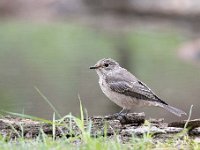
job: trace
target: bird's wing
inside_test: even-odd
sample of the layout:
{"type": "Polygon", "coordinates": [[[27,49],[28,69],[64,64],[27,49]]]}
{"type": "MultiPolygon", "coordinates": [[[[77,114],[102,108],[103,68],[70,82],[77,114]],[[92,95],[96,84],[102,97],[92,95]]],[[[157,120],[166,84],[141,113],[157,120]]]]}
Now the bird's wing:
{"type": "Polygon", "coordinates": [[[109,86],[113,91],[123,94],[127,96],[134,97],[134,98],[143,100],[160,102],[160,103],[168,105],[154,94],[154,93],[150,88],[140,81],[135,79],[135,77],[131,79],[132,78],[120,78],[122,77],[117,75],[115,76],[113,78],[113,76],[108,79],[107,81],[109,86]]]}

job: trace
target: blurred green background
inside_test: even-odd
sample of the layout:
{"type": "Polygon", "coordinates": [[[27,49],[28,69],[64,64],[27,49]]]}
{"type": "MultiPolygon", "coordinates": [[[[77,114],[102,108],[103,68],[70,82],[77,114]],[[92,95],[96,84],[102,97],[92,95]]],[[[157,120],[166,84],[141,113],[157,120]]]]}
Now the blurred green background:
{"type": "MultiPolygon", "coordinates": [[[[199,100],[200,94],[200,70],[198,66],[186,62],[178,57],[178,50],[182,43],[190,39],[192,36],[186,36],[186,33],[171,29],[164,27],[165,28],[147,27],[144,22],[142,26],[134,26],[125,31],[121,31],[120,28],[113,29],[98,29],[98,26],[93,27],[76,22],[64,21],[55,21],[46,22],[34,21],[12,18],[8,20],[4,17],[0,23],[0,110],[22,113],[52,119],[53,111],[50,107],[37,92],[34,87],[37,87],[49,100],[63,116],[71,112],[75,115],[79,115],[79,94],[84,108],[86,108],[89,115],[104,115],[118,112],[121,109],[106,98],[101,91],[98,84],[98,79],[96,72],[89,70],[89,66],[95,64],[99,59],[106,58],[113,58],[144,82],[161,98],[173,106],[180,108],[188,113],[191,105],[194,104],[194,108],[192,117],[196,118],[200,116],[198,110],[200,106],[199,100]]],[[[178,118],[159,108],[149,107],[151,108],[136,108],[132,111],[141,112],[145,111],[147,117],[158,118],[164,117],[167,122],[178,118]]]]}

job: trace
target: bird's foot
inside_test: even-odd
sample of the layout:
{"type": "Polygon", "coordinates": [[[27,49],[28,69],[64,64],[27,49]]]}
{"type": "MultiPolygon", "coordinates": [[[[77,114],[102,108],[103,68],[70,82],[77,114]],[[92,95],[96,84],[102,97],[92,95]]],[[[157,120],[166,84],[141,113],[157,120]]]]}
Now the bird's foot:
{"type": "Polygon", "coordinates": [[[118,113],[113,114],[114,117],[117,117],[122,116],[122,117],[127,115],[130,111],[131,110],[123,109],[118,113]]]}

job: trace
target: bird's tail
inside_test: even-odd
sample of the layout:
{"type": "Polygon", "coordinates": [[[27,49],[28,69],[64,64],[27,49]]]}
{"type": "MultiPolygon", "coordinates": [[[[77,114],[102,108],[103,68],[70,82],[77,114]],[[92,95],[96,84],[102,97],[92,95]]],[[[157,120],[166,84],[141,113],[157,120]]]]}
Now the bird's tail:
{"type": "Polygon", "coordinates": [[[177,108],[173,107],[169,105],[162,105],[161,107],[170,112],[176,115],[177,116],[181,117],[181,115],[187,115],[185,112],[177,108]]]}

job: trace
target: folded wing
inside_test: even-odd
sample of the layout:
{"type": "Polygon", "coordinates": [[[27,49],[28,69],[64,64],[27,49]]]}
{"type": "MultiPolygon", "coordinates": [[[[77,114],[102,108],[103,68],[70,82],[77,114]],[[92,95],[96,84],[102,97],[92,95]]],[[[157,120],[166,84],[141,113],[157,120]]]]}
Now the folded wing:
{"type": "Polygon", "coordinates": [[[154,92],[143,83],[141,81],[137,80],[127,81],[126,78],[120,79],[122,78],[115,78],[118,76],[116,76],[109,79],[107,79],[108,84],[110,88],[114,91],[125,95],[128,96],[135,98],[139,100],[144,100],[157,102],[167,105],[169,105],[163,101],[157,96],[154,93],[154,92]]]}

